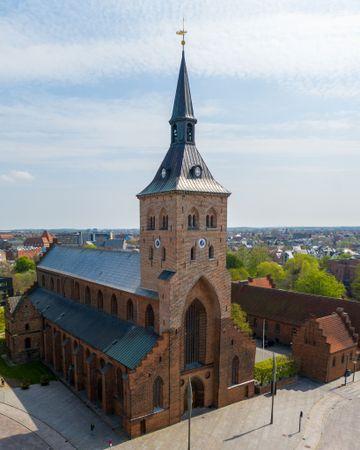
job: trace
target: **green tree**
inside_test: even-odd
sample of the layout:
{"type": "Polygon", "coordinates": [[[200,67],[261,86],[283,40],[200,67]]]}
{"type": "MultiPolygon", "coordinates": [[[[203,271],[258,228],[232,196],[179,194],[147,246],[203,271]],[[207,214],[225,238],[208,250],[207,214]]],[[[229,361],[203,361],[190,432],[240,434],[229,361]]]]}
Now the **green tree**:
{"type": "Polygon", "coordinates": [[[355,299],[360,300],[360,266],[358,266],[356,270],[355,277],[352,283],[351,284],[351,291],[352,295],[355,299]]]}
{"type": "Polygon", "coordinates": [[[233,268],[229,269],[232,281],[240,281],[247,280],[249,276],[249,274],[247,270],[243,267],[239,267],[241,268],[233,268]]]}
{"type": "Polygon", "coordinates": [[[226,255],[226,267],[229,269],[238,269],[244,266],[242,262],[236,253],[228,251],[226,255]]]}
{"type": "Polygon", "coordinates": [[[334,277],[334,276],[327,273],[314,266],[307,268],[301,272],[297,280],[295,281],[294,288],[296,291],[339,298],[345,294],[345,286],[334,277]]]}
{"type": "Polygon", "coordinates": [[[301,273],[311,268],[319,269],[319,264],[318,260],[314,257],[310,255],[304,254],[296,254],[293,258],[288,260],[284,266],[286,277],[284,283],[284,287],[289,289],[293,289],[296,282],[301,273]]]}
{"type": "Polygon", "coordinates": [[[285,272],[282,266],[281,266],[275,262],[271,261],[262,261],[257,267],[256,274],[261,277],[265,276],[270,275],[272,279],[276,282],[279,282],[285,279],[285,272]]]}
{"type": "Polygon", "coordinates": [[[23,257],[18,258],[15,263],[14,270],[17,273],[22,273],[26,272],[30,270],[35,270],[35,262],[26,256],[21,256],[23,257]]]}
{"type": "Polygon", "coordinates": [[[23,293],[29,288],[32,286],[36,279],[36,272],[32,270],[29,270],[29,271],[21,273],[15,273],[13,276],[13,280],[14,292],[22,294],[23,293]]]}
{"type": "Polygon", "coordinates": [[[242,264],[246,269],[248,266],[249,262],[249,258],[250,252],[248,248],[244,246],[241,246],[236,253],[237,256],[242,263],[242,264]]]}
{"type": "Polygon", "coordinates": [[[246,267],[252,277],[256,276],[257,270],[258,265],[263,262],[272,260],[271,259],[269,253],[268,248],[263,246],[257,246],[259,247],[255,247],[250,251],[249,255],[249,259],[247,264],[246,267]]]}
{"type": "Polygon", "coordinates": [[[238,328],[239,328],[243,331],[247,332],[248,334],[252,334],[252,330],[247,320],[247,318],[246,314],[237,303],[232,303],[231,306],[231,315],[232,319],[238,328]]]}

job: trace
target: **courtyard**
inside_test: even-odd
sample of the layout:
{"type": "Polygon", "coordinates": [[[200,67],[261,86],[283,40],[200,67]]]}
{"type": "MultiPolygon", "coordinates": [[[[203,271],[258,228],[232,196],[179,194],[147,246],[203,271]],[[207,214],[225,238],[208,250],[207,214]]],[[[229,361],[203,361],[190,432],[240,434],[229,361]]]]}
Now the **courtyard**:
{"type": "MultiPolygon", "coordinates": [[[[360,381],[349,382],[347,386],[343,386],[343,378],[327,385],[321,385],[306,379],[300,378],[298,383],[279,390],[275,398],[274,425],[269,425],[271,401],[269,396],[260,396],[219,409],[210,409],[192,419],[192,448],[197,449],[290,449],[316,448],[323,450],[352,449],[356,448],[353,429],[358,428],[360,404],[360,381]],[[304,413],[301,432],[298,431],[300,410],[304,413]]],[[[111,426],[111,417],[107,424],[61,383],[57,381],[46,387],[33,384],[29,390],[8,387],[0,388],[0,449],[54,449],[64,450],[71,449],[92,450],[109,448],[110,439],[115,449],[187,449],[187,422],[184,421],[173,426],[130,441],[120,432],[111,426]],[[94,431],[90,432],[90,423],[95,425],[94,431]]]]}

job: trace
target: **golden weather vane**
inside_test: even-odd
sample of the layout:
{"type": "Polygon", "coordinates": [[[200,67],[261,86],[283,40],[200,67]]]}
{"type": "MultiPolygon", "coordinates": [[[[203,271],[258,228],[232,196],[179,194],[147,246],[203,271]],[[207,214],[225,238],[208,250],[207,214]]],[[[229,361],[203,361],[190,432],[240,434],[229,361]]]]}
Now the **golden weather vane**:
{"type": "Polygon", "coordinates": [[[184,49],[185,43],[185,35],[187,32],[184,28],[184,17],[183,19],[183,26],[182,30],[176,31],[177,36],[178,35],[181,35],[182,37],[181,45],[182,45],[184,49]]]}

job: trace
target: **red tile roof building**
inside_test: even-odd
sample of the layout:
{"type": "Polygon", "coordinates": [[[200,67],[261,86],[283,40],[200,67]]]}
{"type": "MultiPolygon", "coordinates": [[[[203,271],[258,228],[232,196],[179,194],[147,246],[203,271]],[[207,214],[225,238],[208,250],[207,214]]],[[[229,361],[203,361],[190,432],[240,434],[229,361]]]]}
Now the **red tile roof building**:
{"type": "Polygon", "coordinates": [[[358,353],[358,336],[351,324],[348,314],[344,312],[342,308],[338,308],[336,312],[330,315],[318,318],[311,318],[302,325],[293,339],[293,354],[299,365],[300,374],[322,382],[330,382],[342,376],[344,376],[346,369],[353,369],[358,353]]]}

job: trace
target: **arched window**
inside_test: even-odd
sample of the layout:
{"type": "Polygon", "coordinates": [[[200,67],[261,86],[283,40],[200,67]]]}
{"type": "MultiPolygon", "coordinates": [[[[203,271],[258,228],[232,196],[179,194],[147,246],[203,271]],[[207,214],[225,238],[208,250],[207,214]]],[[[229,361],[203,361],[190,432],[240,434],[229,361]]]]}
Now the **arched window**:
{"type": "Polygon", "coordinates": [[[168,216],[166,211],[163,207],[160,212],[159,219],[159,224],[161,229],[163,230],[167,230],[168,228],[168,216]]]}
{"type": "Polygon", "coordinates": [[[32,338],[29,337],[25,338],[24,343],[25,350],[26,349],[30,349],[31,347],[31,339],[32,338]]]}
{"type": "Polygon", "coordinates": [[[196,248],[194,245],[191,249],[190,256],[190,260],[193,261],[196,259],[196,248]]]}
{"type": "Polygon", "coordinates": [[[196,298],[187,309],[185,317],[185,366],[190,366],[197,363],[205,363],[206,349],[206,330],[207,324],[206,311],[201,302],[196,298]]]}
{"type": "Polygon", "coordinates": [[[192,208],[189,215],[188,216],[188,229],[197,229],[199,224],[199,215],[197,210],[195,209],[197,208],[192,208]]]}
{"type": "Polygon", "coordinates": [[[80,287],[78,282],[75,282],[74,287],[74,299],[76,300],[80,300],[80,287]]]}
{"type": "Polygon", "coordinates": [[[117,316],[118,312],[117,298],[116,297],[114,293],[111,298],[111,314],[117,316]]]}
{"type": "Polygon", "coordinates": [[[86,285],[85,292],[85,304],[87,305],[91,305],[91,295],[90,288],[87,286],[86,285]]]}
{"type": "Polygon", "coordinates": [[[239,384],[239,358],[236,356],[234,356],[233,360],[232,358],[231,377],[231,385],[235,385],[239,384]]]}
{"type": "Polygon", "coordinates": [[[187,141],[189,142],[193,142],[193,125],[190,123],[188,123],[187,126],[187,141]]]}
{"type": "Polygon", "coordinates": [[[50,280],[50,288],[53,292],[54,290],[54,286],[55,288],[54,284],[54,280],[52,277],[50,280]]]}
{"type": "Polygon", "coordinates": [[[172,140],[171,138],[172,143],[175,143],[177,140],[178,135],[177,124],[173,124],[172,127],[172,140]]]}
{"type": "Polygon", "coordinates": [[[154,252],[153,247],[150,247],[149,250],[149,260],[150,260],[152,261],[154,256],[154,252]]]}
{"type": "Polygon", "coordinates": [[[25,330],[29,330],[30,328],[29,324],[27,322],[25,325],[25,330]]]}
{"type": "Polygon", "coordinates": [[[60,280],[58,277],[56,284],[57,282],[57,293],[60,294],[60,280]]]}
{"type": "Polygon", "coordinates": [[[206,216],[206,227],[209,228],[216,228],[217,226],[217,214],[214,208],[211,208],[208,212],[206,216]]]}
{"type": "Polygon", "coordinates": [[[134,319],[134,308],[133,303],[131,299],[128,299],[127,304],[127,320],[129,321],[133,321],[134,319]]]}
{"type": "Polygon", "coordinates": [[[150,230],[155,230],[155,216],[153,215],[153,211],[149,211],[148,213],[147,220],[147,229],[150,230]]]}
{"type": "Polygon", "coordinates": [[[99,310],[103,310],[103,295],[101,290],[99,290],[97,296],[97,307],[99,310]]]}
{"type": "Polygon", "coordinates": [[[159,409],[163,408],[163,382],[161,378],[162,377],[157,377],[154,382],[153,387],[153,408],[155,409],[159,409]]]}
{"type": "Polygon", "coordinates": [[[123,375],[121,369],[118,368],[116,372],[117,390],[117,395],[119,400],[122,401],[124,396],[123,393],[123,375]]]}
{"type": "Polygon", "coordinates": [[[46,288],[44,287],[46,287],[45,284],[45,277],[43,274],[41,279],[42,287],[46,288]]]}
{"type": "Polygon", "coordinates": [[[210,244],[209,251],[209,259],[214,259],[214,247],[211,245],[210,244]]]}
{"type": "Polygon", "coordinates": [[[162,247],[162,261],[166,261],[166,248],[164,247],[162,247]]]}
{"type": "Polygon", "coordinates": [[[149,304],[146,309],[145,316],[145,327],[154,327],[154,314],[152,306],[149,304]]]}

